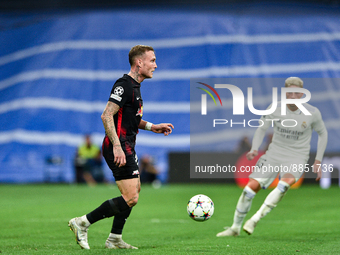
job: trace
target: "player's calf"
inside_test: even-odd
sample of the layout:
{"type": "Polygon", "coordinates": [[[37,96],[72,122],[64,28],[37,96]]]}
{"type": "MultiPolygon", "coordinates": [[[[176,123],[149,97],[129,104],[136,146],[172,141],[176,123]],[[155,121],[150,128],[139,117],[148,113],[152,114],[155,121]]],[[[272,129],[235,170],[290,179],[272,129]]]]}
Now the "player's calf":
{"type": "Polygon", "coordinates": [[[289,184],[283,181],[279,181],[279,182],[276,188],[271,192],[269,194],[266,198],[264,202],[258,211],[252,216],[250,220],[248,220],[243,228],[248,234],[252,234],[256,225],[260,220],[262,218],[266,216],[272,209],[276,207],[288,190],[290,186],[289,184]]]}

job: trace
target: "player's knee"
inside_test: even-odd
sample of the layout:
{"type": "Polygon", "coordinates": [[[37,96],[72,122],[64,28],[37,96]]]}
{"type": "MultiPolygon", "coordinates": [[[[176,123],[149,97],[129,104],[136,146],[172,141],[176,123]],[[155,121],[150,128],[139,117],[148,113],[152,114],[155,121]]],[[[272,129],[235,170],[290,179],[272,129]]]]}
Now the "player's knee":
{"type": "Polygon", "coordinates": [[[289,185],[290,186],[292,186],[296,181],[295,175],[294,177],[292,174],[288,173],[284,175],[281,179],[281,181],[289,185]]]}
{"type": "Polygon", "coordinates": [[[131,207],[135,206],[138,202],[139,196],[139,195],[140,194],[136,193],[127,200],[127,204],[131,207]]]}
{"type": "Polygon", "coordinates": [[[261,189],[261,186],[259,182],[254,179],[249,179],[249,181],[247,185],[246,186],[256,193],[261,189]]]}

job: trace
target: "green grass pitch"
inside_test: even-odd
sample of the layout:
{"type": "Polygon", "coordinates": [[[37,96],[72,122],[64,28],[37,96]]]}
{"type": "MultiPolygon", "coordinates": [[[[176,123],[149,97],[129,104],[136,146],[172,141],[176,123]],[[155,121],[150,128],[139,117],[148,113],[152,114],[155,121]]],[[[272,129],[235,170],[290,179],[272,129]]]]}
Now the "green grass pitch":
{"type": "MultiPolygon", "coordinates": [[[[159,190],[143,184],[138,204],[133,210],[126,224],[123,234],[124,241],[140,248],[136,250],[108,250],[103,247],[111,229],[112,219],[103,219],[89,228],[89,243],[92,250],[81,250],[75,241],[74,235],[68,228],[67,223],[69,219],[89,212],[106,200],[119,195],[116,185],[101,185],[93,187],[70,185],[1,185],[0,187],[0,254],[7,254],[340,254],[340,187],[334,186],[324,191],[316,185],[303,185],[298,189],[291,189],[278,206],[273,211],[260,221],[253,234],[249,236],[243,231],[239,237],[216,237],[216,233],[222,231],[224,226],[230,226],[237,201],[242,190],[235,185],[206,184],[164,185],[159,190]],[[187,201],[195,194],[206,194],[215,202],[215,213],[207,222],[196,222],[188,217],[186,210],[187,201]]],[[[247,219],[259,208],[270,190],[262,190],[255,198],[247,219]]]]}

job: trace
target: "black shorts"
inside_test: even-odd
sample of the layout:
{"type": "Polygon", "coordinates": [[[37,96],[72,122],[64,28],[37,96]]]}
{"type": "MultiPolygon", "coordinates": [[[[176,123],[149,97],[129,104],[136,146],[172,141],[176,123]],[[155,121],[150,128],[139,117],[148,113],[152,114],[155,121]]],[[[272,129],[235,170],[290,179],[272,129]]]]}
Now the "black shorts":
{"type": "Polygon", "coordinates": [[[114,163],[114,159],[113,150],[112,144],[107,142],[106,138],[104,138],[104,140],[102,148],[103,157],[104,157],[107,164],[111,170],[116,181],[127,179],[138,178],[139,176],[138,158],[134,150],[134,149],[129,151],[130,153],[125,152],[124,148],[123,146],[123,150],[126,156],[126,163],[123,167],[119,167],[114,163]]]}

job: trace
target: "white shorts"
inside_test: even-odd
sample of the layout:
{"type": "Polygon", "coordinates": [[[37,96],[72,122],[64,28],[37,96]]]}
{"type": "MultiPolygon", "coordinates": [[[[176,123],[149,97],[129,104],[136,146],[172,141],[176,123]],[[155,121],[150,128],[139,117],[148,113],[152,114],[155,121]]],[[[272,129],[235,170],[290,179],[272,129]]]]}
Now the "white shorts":
{"type": "Polygon", "coordinates": [[[305,171],[306,161],[302,159],[291,158],[278,161],[271,158],[267,159],[267,154],[263,154],[259,159],[256,164],[256,166],[253,171],[248,177],[254,179],[259,182],[262,188],[265,189],[269,187],[271,183],[275,180],[278,175],[280,179],[287,173],[292,174],[295,178],[296,183],[305,171]]]}

